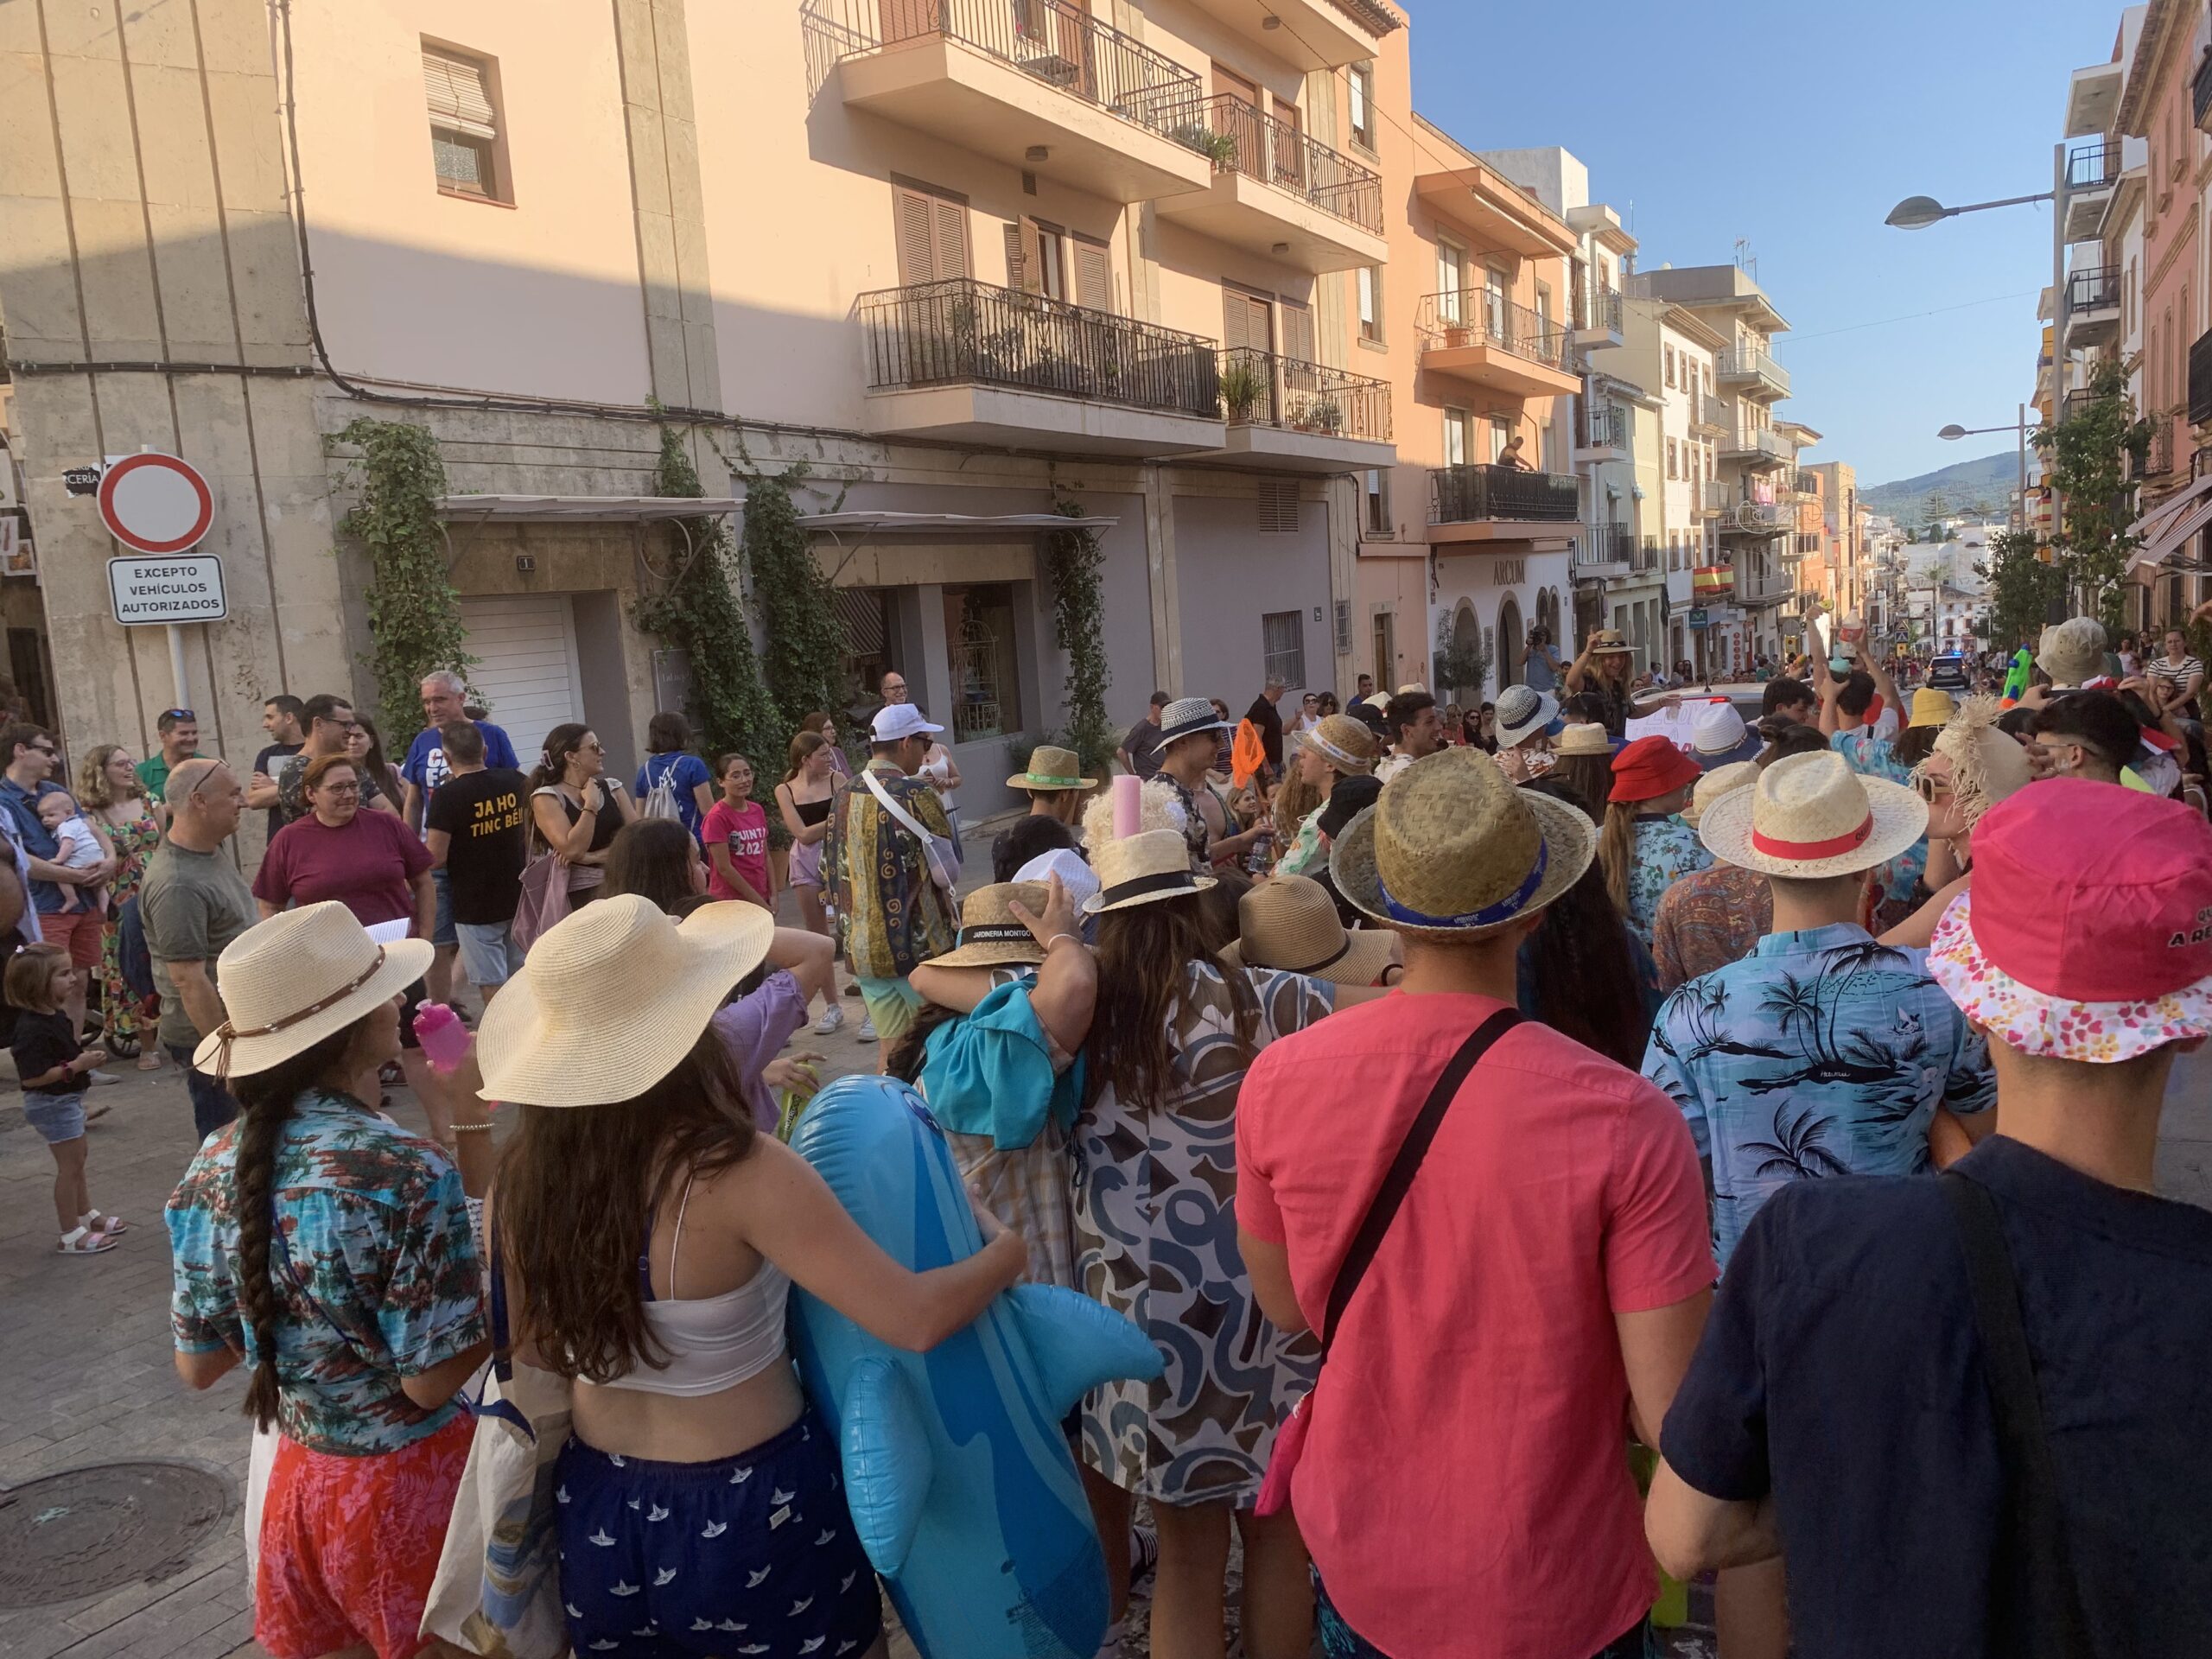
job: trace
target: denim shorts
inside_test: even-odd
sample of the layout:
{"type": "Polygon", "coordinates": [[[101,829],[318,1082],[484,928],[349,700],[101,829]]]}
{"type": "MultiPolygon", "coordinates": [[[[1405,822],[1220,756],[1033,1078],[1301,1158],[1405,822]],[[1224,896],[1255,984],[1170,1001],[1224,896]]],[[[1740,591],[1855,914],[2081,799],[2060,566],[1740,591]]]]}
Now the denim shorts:
{"type": "Polygon", "coordinates": [[[522,968],[523,957],[513,943],[511,922],[497,924],[455,924],[454,928],[461,963],[469,982],[480,988],[495,988],[502,985],[522,968]]]}
{"type": "Polygon", "coordinates": [[[22,1098],[26,1121],[49,1144],[58,1144],[81,1138],[86,1130],[83,1093],[57,1096],[25,1090],[22,1098]]]}
{"type": "Polygon", "coordinates": [[[753,1652],[857,1659],[880,1634],[880,1592],[849,1518],[834,1439],[810,1409],[783,1433],[734,1458],[696,1465],[612,1455],[570,1439],[555,1469],[561,1589],[575,1654],[647,1659],[753,1652]]]}
{"type": "Polygon", "coordinates": [[[452,947],[457,943],[456,926],[453,914],[448,870],[436,869],[432,871],[435,903],[432,942],[436,948],[452,947]]]}

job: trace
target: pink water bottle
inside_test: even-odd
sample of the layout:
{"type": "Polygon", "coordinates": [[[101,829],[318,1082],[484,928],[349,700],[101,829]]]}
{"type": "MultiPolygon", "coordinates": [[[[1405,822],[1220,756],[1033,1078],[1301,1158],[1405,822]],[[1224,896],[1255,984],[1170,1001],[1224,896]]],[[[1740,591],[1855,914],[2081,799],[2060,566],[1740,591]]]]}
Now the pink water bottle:
{"type": "Polygon", "coordinates": [[[450,1006],[426,1001],[419,1006],[414,1020],[414,1031],[423,1054],[435,1071],[441,1076],[449,1076],[456,1070],[467,1053],[471,1039],[467,1029],[450,1006]]]}

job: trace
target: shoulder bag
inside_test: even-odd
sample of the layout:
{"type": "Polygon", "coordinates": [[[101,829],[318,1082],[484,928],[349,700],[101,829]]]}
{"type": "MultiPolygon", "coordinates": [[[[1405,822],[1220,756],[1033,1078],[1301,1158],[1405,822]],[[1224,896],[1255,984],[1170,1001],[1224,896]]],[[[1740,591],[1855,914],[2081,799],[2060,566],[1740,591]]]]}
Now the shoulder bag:
{"type": "Polygon", "coordinates": [[[1999,1570],[1991,1581],[1990,1651],[2032,1659],[2092,1659],[2094,1651],[2065,1535],[2056,1472],[2020,1307],[2018,1284],[1994,1199],[1978,1182],[1953,1170],[1940,1176],[1964,1254],[2006,1487],[2006,1502],[1997,1542],[1999,1570]]]}
{"type": "Polygon", "coordinates": [[[957,851],[949,837],[938,836],[925,828],[890,795],[873,771],[864,769],[861,776],[868,789],[889,816],[920,842],[931,880],[950,898],[957,886],[959,861],[957,851]]]}
{"type": "MultiPolygon", "coordinates": [[[[1357,1228],[1331,1289],[1319,1338],[1323,1370],[1345,1309],[1366,1273],[1439,1129],[1444,1116],[1474,1067],[1498,1039],[1522,1020],[1516,1009],[1502,1007],[1470,1034],[1446,1063],[1408,1130],[1357,1228]]],[[[1289,1506],[1292,1476],[1301,1459],[1311,1426],[1311,1405],[1321,1376],[1318,1369],[1314,1385],[1279,1428],[1257,1502],[1257,1513],[1269,1516],[1289,1506]]]]}
{"type": "Polygon", "coordinates": [[[679,753],[658,757],[667,762],[655,777],[651,759],[646,763],[645,772],[650,786],[639,806],[642,818],[681,820],[682,813],[679,808],[674,776],[683,755],[679,753]]]}

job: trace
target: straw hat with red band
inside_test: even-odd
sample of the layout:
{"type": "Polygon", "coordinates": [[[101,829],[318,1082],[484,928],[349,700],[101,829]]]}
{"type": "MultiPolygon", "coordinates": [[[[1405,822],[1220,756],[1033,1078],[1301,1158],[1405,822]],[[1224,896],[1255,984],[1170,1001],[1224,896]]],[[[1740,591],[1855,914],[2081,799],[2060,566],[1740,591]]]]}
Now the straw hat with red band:
{"type": "Polygon", "coordinates": [[[2188,805],[2081,779],[2044,781],[1991,808],[1975,829],[1974,880],[1938,923],[1929,953],[1930,974],[1967,1017],[1999,1040],[2025,1054],[2096,1064],[2118,1064],[2172,1042],[2212,1035],[2212,828],[2188,805]]]}
{"type": "Polygon", "coordinates": [[[1694,785],[1702,769],[1669,738],[1655,734],[1631,741],[1613,755],[1610,802],[1630,804],[1658,798],[1694,785]]]}
{"type": "Polygon", "coordinates": [[[1928,807],[1913,789],[1854,773],[1839,753],[1791,755],[1764,769],[1752,787],[1727,793],[1704,808],[1698,830],[1703,844],[1724,862],[1777,876],[1812,880],[1848,874],[1884,863],[1910,849],[1927,830],[1928,807]]]}

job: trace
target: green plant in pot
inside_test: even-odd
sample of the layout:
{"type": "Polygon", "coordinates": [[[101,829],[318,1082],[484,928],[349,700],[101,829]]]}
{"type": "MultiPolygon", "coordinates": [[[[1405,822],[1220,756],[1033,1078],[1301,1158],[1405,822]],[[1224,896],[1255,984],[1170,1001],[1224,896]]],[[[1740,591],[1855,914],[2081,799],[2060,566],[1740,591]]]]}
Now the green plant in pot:
{"type": "Polygon", "coordinates": [[[1249,423],[1268,393],[1268,383],[1258,365],[1247,357],[1234,357],[1222,371],[1219,379],[1220,396],[1228,411],[1228,419],[1234,423],[1249,423]]]}

